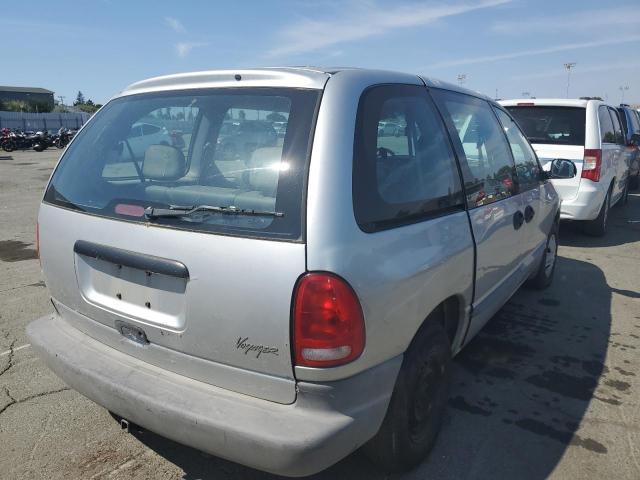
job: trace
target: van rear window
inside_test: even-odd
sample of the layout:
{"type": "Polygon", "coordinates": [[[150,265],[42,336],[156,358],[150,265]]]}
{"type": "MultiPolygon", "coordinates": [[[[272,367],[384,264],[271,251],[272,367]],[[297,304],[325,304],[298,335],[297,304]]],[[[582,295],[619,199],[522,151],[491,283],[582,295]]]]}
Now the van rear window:
{"type": "Polygon", "coordinates": [[[586,117],[585,108],[579,107],[533,106],[508,106],[507,109],[515,119],[531,143],[538,144],[576,145],[584,146],[585,138],[585,127],[586,117]]]}
{"type": "Polygon", "coordinates": [[[306,174],[313,123],[320,96],[319,91],[287,88],[227,88],[144,94],[121,97],[110,102],[90,121],[69,147],[55,172],[45,195],[45,202],[95,215],[135,222],[150,222],[161,226],[199,231],[295,240],[301,238],[303,213],[303,180],[306,174]]]}

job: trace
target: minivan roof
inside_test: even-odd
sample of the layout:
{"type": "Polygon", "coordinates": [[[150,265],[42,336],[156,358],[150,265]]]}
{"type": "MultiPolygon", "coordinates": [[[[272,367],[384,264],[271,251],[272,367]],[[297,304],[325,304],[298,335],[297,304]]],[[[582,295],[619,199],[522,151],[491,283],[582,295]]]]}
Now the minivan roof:
{"type": "Polygon", "coordinates": [[[598,100],[574,99],[550,98],[522,98],[518,99],[500,100],[499,103],[504,106],[516,106],[521,103],[530,106],[555,106],[578,107],[585,108],[589,102],[605,103],[598,100]]]}
{"type": "MultiPolygon", "coordinates": [[[[323,89],[327,80],[332,76],[345,72],[356,70],[360,73],[370,72],[372,77],[376,77],[383,70],[366,69],[351,67],[336,67],[296,66],[294,67],[268,67],[249,69],[232,69],[191,72],[154,77],[131,84],[119,93],[116,97],[142,93],[155,92],[169,90],[222,87],[282,87],[323,89]]],[[[413,83],[420,79],[429,87],[451,90],[485,99],[493,102],[496,101],[480,93],[465,89],[453,84],[428,77],[393,71],[383,71],[388,75],[392,76],[398,83],[406,82],[413,83]]]]}

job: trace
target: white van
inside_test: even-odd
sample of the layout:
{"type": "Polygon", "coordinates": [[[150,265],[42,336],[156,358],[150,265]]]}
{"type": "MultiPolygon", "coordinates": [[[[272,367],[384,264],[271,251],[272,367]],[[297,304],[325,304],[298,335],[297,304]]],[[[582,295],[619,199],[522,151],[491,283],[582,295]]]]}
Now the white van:
{"type": "Polygon", "coordinates": [[[499,101],[515,118],[533,146],[544,169],[548,169],[550,160],[558,158],[570,159],[577,165],[578,175],[569,179],[552,180],[562,200],[561,219],[582,221],[585,232],[592,235],[601,236],[606,233],[609,207],[619,202],[626,203],[628,188],[628,165],[624,136],[617,110],[599,99],[583,98],[579,99],[520,99],[499,101]]]}

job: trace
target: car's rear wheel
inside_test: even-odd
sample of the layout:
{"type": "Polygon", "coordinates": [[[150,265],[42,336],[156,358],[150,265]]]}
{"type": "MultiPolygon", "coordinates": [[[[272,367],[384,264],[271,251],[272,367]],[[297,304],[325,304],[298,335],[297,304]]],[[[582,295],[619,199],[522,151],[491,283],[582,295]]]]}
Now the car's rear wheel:
{"type": "Polygon", "coordinates": [[[434,316],[430,316],[406,352],[385,418],[379,431],[363,448],[364,453],[375,463],[387,471],[397,472],[410,470],[422,462],[434,445],[445,410],[449,391],[451,354],[450,343],[445,331],[434,316]]]}
{"type": "Polygon", "coordinates": [[[556,221],[547,239],[545,250],[535,275],[527,281],[527,286],[541,290],[546,288],[552,283],[557,259],[559,225],[556,221]]]}
{"type": "Polygon", "coordinates": [[[593,236],[604,236],[607,230],[610,204],[611,188],[609,188],[601,207],[599,214],[595,219],[584,223],[583,229],[586,234],[593,236]]]}
{"type": "Polygon", "coordinates": [[[625,186],[621,196],[617,202],[616,203],[615,207],[620,207],[625,206],[628,202],[629,189],[630,177],[628,177],[625,183],[625,186]]]}

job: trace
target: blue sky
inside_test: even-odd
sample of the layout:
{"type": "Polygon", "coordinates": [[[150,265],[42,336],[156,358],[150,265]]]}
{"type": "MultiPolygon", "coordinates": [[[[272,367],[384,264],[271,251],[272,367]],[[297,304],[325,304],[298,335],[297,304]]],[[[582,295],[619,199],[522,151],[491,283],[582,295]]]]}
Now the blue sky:
{"type": "Polygon", "coordinates": [[[196,70],[283,65],[331,65],[369,67],[407,71],[455,82],[459,73],[466,75],[465,87],[503,98],[521,97],[523,92],[539,97],[565,97],[567,78],[563,63],[576,62],[571,77],[571,96],[598,95],[618,104],[624,87],[625,101],[640,103],[640,5],[639,1],[544,0],[457,0],[435,1],[401,0],[359,0],[181,1],[72,0],[13,2],[0,19],[4,54],[0,76],[0,85],[40,86],[65,96],[67,104],[79,90],[97,102],[104,102],[128,84],[152,76],[196,70]]]}

